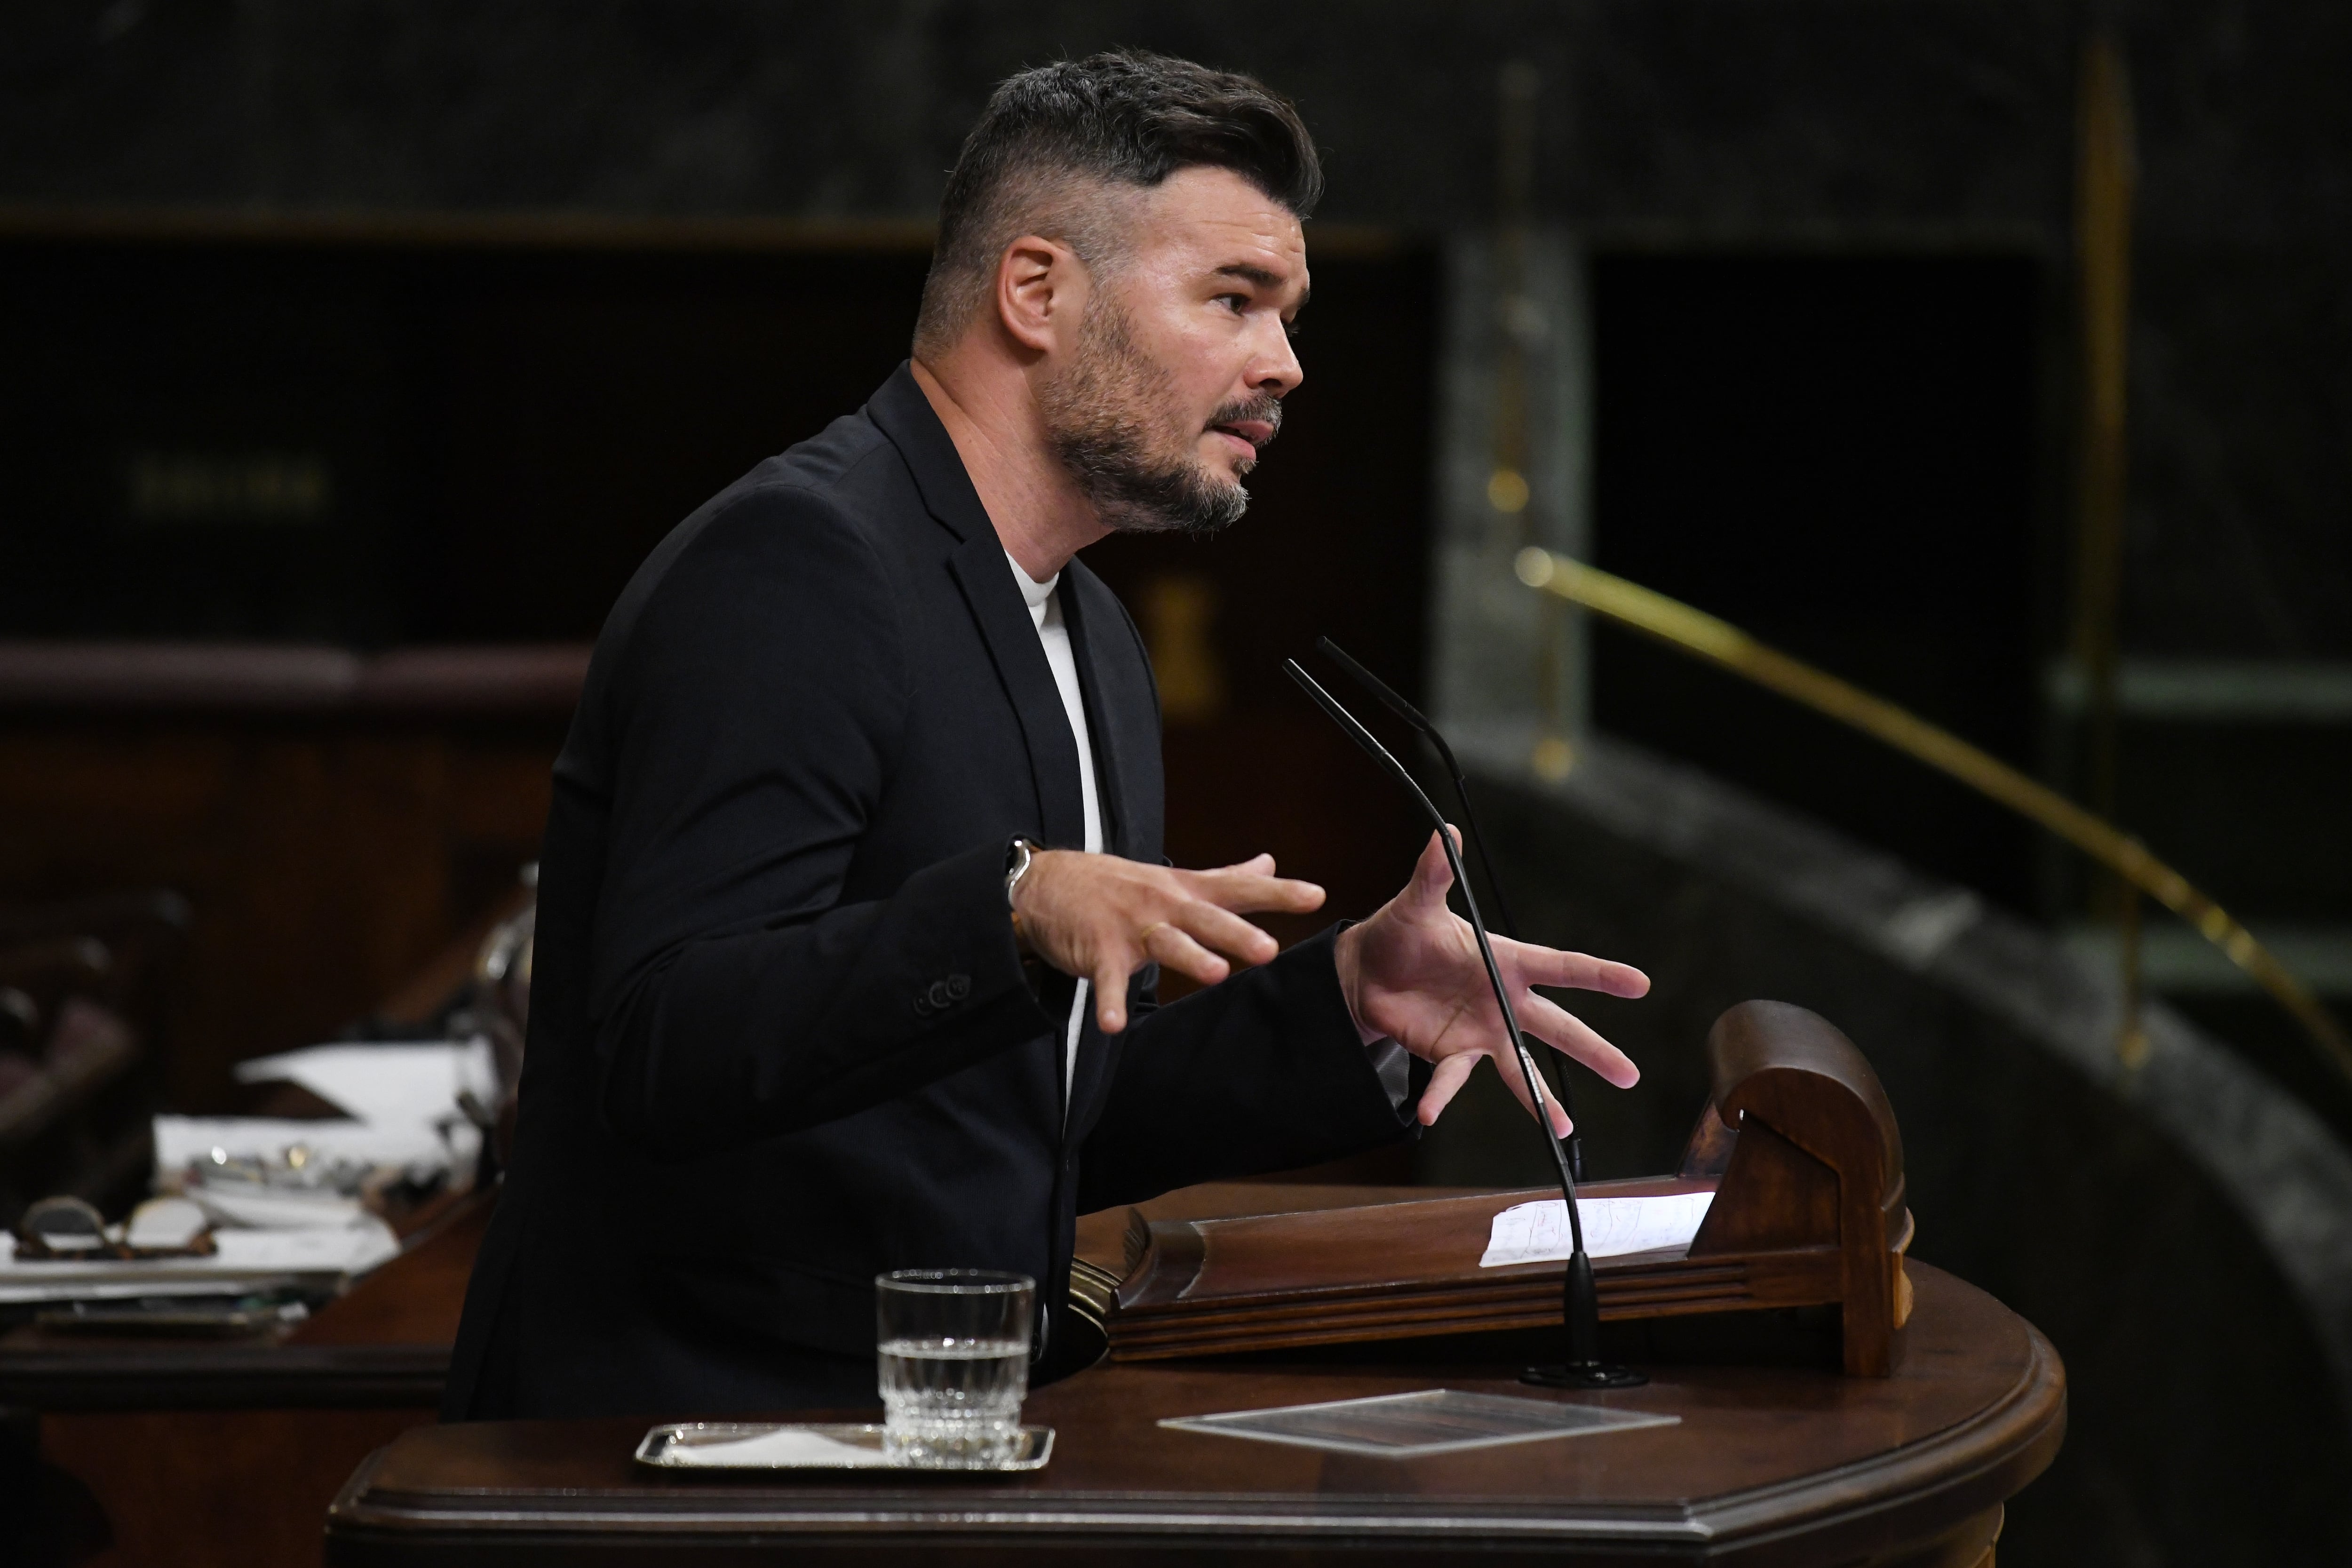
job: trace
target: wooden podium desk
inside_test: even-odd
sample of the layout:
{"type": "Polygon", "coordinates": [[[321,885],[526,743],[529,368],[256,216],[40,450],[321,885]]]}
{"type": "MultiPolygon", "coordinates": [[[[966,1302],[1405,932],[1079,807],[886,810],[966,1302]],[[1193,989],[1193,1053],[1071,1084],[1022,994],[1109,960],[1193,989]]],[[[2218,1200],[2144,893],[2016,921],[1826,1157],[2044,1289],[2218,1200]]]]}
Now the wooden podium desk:
{"type": "Polygon", "coordinates": [[[1360,1565],[1486,1561],[1500,1551],[1581,1564],[1701,1563],[1969,1568],[1990,1563],[2005,1501],[2048,1466],[2063,1436],[2063,1369],[2042,1336],[1980,1290],[1915,1264],[1916,1303],[1901,1370],[1885,1380],[1803,1368],[1657,1367],[1648,1387],[1595,1395],[1523,1389],[1510,1367],[1174,1362],[1101,1365],[1034,1394],[1025,1415],[1058,1431],[1050,1466],[1019,1479],[683,1477],[637,1467],[631,1457],[646,1420],[492,1424],[407,1431],[359,1468],[328,1514],[327,1558],[343,1568],[425,1568],[429,1565],[788,1562],[797,1565],[1200,1563],[1234,1559],[1360,1565]],[[1439,1387],[1601,1403],[1680,1415],[1679,1425],[1517,1444],[1434,1458],[1369,1458],[1159,1427],[1160,1418],[1439,1387]]]}

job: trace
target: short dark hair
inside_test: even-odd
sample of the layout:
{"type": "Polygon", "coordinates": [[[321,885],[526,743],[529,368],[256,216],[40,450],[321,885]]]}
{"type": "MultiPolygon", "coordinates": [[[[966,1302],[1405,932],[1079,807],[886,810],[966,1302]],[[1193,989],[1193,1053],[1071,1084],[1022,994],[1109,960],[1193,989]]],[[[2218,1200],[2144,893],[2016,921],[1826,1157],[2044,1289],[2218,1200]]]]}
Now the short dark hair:
{"type": "Polygon", "coordinates": [[[1181,168],[1199,166],[1229,168],[1303,220],[1323,194],[1323,174],[1315,145],[1294,105],[1253,79],[1148,52],[1122,49],[1027,69],[1001,82],[962,147],[942,198],[936,246],[915,336],[917,353],[938,352],[961,331],[985,297],[1004,247],[1025,231],[1066,240],[1092,267],[1109,246],[1103,216],[1066,199],[1080,182],[1153,187],[1181,168]]]}

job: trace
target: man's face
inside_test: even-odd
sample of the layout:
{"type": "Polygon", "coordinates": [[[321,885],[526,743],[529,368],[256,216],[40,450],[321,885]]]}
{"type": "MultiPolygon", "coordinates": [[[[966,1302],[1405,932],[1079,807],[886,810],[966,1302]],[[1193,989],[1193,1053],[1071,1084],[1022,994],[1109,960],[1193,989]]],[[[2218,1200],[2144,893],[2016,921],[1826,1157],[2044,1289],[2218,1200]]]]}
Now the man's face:
{"type": "Polygon", "coordinates": [[[1289,326],[1307,299],[1308,280],[1302,228],[1296,216],[1230,170],[1195,166],[1133,196],[1120,256],[1094,284],[1075,350],[1040,393],[1050,441],[1108,526],[1116,530],[1213,531],[1240,518],[1248,500],[1241,481],[1280,426],[1280,399],[1304,378],[1289,341],[1289,326]]]}

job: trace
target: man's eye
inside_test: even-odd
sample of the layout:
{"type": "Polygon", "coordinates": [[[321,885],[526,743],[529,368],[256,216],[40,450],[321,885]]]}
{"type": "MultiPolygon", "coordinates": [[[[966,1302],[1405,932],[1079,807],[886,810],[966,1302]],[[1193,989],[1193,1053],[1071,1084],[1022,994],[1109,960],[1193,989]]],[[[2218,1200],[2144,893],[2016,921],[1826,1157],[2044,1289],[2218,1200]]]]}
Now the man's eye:
{"type": "Polygon", "coordinates": [[[1217,296],[1217,302],[1225,304],[1236,314],[1242,313],[1249,303],[1249,296],[1234,293],[1217,296]]]}

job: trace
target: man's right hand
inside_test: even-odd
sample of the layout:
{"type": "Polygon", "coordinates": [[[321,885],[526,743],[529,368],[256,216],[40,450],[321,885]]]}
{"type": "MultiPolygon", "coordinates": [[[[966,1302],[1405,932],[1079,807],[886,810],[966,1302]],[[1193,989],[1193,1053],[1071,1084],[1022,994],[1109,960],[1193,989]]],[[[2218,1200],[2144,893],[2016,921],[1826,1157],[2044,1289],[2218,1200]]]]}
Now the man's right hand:
{"type": "Polygon", "coordinates": [[[1274,858],[1264,853],[1238,865],[1195,872],[1152,866],[1104,854],[1049,849],[1036,853],[1013,891],[1013,912],[1031,952],[1059,972],[1091,980],[1098,1027],[1108,1035],[1124,1030],[1128,979],[1151,961],[1210,985],[1226,979],[1234,965],[1221,952],[1244,964],[1265,963],[1277,954],[1275,939],[1239,916],[1253,912],[1311,913],[1324,903],[1325,890],[1311,883],[1276,877],[1274,858]]]}

